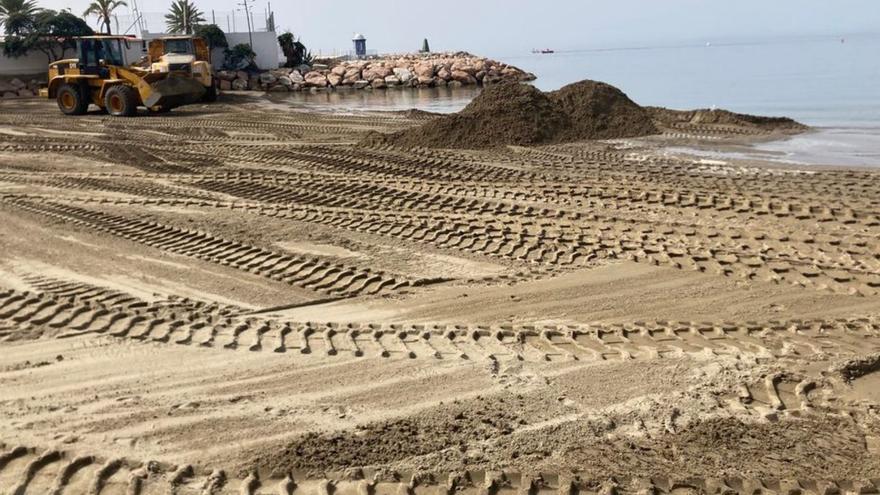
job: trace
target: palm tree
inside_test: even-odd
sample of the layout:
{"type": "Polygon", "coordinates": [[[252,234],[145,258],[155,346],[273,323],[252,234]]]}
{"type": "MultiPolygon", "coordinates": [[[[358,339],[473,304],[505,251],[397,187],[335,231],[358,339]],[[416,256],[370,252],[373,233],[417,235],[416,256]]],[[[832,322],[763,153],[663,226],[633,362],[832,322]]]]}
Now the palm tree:
{"type": "Polygon", "coordinates": [[[166,25],[170,33],[179,33],[192,34],[196,25],[205,22],[202,12],[192,3],[188,0],[173,0],[169,13],[165,15],[166,25]]]}
{"type": "Polygon", "coordinates": [[[83,16],[95,15],[99,20],[99,25],[103,25],[108,35],[112,34],[111,29],[111,17],[114,10],[118,7],[127,5],[126,0],[93,0],[84,13],[83,16]]]}
{"type": "Polygon", "coordinates": [[[3,27],[5,34],[10,35],[16,35],[20,34],[29,26],[33,24],[35,15],[41,10],[37,6],[35,0],[0,0],[0,23],[3,27]]]}

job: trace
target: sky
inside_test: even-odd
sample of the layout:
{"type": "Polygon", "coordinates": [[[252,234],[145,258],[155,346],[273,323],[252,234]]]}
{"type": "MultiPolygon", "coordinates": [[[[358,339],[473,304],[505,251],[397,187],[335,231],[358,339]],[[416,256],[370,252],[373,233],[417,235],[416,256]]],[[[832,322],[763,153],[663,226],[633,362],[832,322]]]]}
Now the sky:
{"type": "MultiPolygon", "coordinates": [[[[272,3],[278,32],[292,30],[314,53],[350,50],[352,33],[361,32],[368,38],[368,49],[384,53],[416,51],[426,37],[434,50],[463,50],[496,57],[519,55],[536,48],[564,50],[637,46],[661,46],[695,42],[743,41],[779,37],[829,35],[840,36],[861,33],[880,33],[880,0],[445,0],[439,1],[385,0],[378,2],[359,0],[276,0],[272,3]]],[[[193,0],[202,11],[233,11],[241,0],[193,0]]],[[[90,0],[36,0],[42,8],[70,8],[79,15],[90,0]]],[[[161,19],[171,0],[139,0],[140,11],[155,13],[154,19],[161,19]]],[[[267,7],[267,0],[256,0],[254,10],[262,13],[267,7]]],[[[218,22],[225,31],[225,22],[218,22]]]]}

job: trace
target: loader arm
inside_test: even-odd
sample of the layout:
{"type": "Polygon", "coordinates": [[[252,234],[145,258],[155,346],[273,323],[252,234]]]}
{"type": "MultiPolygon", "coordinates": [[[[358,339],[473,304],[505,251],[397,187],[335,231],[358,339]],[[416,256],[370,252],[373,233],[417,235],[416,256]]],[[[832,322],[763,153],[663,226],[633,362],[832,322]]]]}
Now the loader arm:
{"type": "MultiPolygon", "coordinates": [[[[145,104],[149,100],[153,97],[154,90],[149,81],[137,72],[126,68],[116,67],[115,71],[117,78],[125,81],[137,90],[140,97],[141,102],[145,104]]],[[[111,87],[110,81],[105,82],[105,88],[111,87]]],[[[107,90],[103,89],[102,93],[107,90]]]]}

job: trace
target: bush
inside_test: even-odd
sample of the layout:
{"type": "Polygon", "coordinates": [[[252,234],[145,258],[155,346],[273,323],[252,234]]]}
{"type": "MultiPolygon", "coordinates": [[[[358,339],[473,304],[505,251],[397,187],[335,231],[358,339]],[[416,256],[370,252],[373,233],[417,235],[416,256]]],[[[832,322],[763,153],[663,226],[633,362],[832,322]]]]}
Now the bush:
{"type": "Polygon", "coordinates": [[[250,44],[242,43],[229,48],[224,51],[225,61],[225,65],[227,69],[237,70],[252,69],[256,69],[255,59],[256,55],[253,51],[250,44]]]}

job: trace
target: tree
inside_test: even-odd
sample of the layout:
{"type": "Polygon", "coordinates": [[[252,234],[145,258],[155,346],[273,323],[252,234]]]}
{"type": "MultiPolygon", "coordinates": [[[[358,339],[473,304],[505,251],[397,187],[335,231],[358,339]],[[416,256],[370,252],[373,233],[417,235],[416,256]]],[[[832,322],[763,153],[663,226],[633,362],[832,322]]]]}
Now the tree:
{"type": "Polygon", "coordinates": [[[204,15],[195,5],[188,0],[173,0],[170,10],[165,16],[167,29],[171,33],[182,34],[192,34],[194,30],[195,26],[205,22],[204,15]]]}
{"type": "Polygon", "coordinates": [[[37,38],[33,44],[31,49],[37,49],[46,55],[50,63],[62,58],[67,50],[74,50],[76,46],[75,37],[84,36],[90,36],[95,34],[91,27],[89,27],[86,21],[67,10],[56,12],[49,10],[43,10],[38,15],[35,23],[37,38]]]}
{"type": "Polygon", "coordinates": [[[36,14],[40,10],[37,6],[35,0],[0,0],[0,23],[3,27],[4,31],[7,36],[14,35],[20,35],[31,28],[36,14]]]}
{"type": "Polygon", "coordinates": [[[205,39],[209,47],[209,49],[212,53],[214,48],[228,48],[228,42],[224,33],[221,28],[215,24],[203,24],[195,26],[194,34],[205,39]]]}
{"type": "Polygon", "coordinates": [[[225,64],[227,68],[235,70],[241,70],[255,67],[255,59],[256,55],[249,44],[245,43],[234,45],[231,49],[227,49],[224,51],[225,59],[225,64]]]}
{"type": "Polygon", "coordinates": [[[41,51],[46,55],[50,64],[64,56],[66,50],[75,48],[75,37],[93,35],[94,32],[83,19],[66,10],[58,12],[46,9],[35,14],[32,22],[26,32],[21,32],[17,35],[8,36],[4,44],[4,52],[7,56],[14,57],[22,56],[33,50],[41,51]]]}
{"type": "Polygon", "coordinates": [[[286,67],[295,67],[304,64],[310,64],[312,60],[311,54],[308,51],[303,43],[294,37],[293,33],[287,32],[277,37],[278,41],[283,53],[286,58],[286,67]]]}
{"type": "Polygon", "coordinates": [[[427,39],[426,37],[423,41],[422,47],[420,51],[420,53],[430,53],[430,49],[429,44],[427,39]]]}
{"type": "Polygon", "coordinates": [[[112,34],[111,25],[111,19],[113,11],[120,6],[127,6],[126,0],[93,0],[84,13],[83,16],[95,15],[99,20],[99,26],[104,25],[105,33],[109,35],[112,34]]]}

